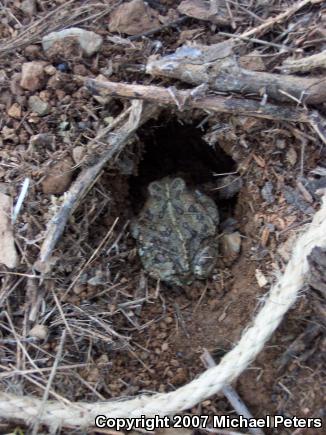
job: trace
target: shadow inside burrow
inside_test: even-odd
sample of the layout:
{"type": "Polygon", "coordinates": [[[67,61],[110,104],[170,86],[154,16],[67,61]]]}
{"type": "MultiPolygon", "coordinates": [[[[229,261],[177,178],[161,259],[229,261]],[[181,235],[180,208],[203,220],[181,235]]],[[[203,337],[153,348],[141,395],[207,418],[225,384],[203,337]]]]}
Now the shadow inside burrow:
{"type": "Polygon", "coordinates": [[[137,175],[129,177],[129,190],[131,204],[134,214],[138,214],[147,198],[148,194],[148,186],[152,181],[159,180],[166,176],[183,178],[188,187],[201,190],[212,198],[218,205],[225,217],[230,216],[236,204],[237,196],[226,200],[219,199],[218,190],[214,189],[217,183],[218,175],[232,173],[236,170],[236,162],[217,144],[211,147],[203,138],[206,131],[198,127],[198,120],[194,123],[185,123],[176,117],[167,119],[164,115],[156,121],[152,120],[146,123],[138,132],[141,145],[141,156],[138,168],[137,175]]]}

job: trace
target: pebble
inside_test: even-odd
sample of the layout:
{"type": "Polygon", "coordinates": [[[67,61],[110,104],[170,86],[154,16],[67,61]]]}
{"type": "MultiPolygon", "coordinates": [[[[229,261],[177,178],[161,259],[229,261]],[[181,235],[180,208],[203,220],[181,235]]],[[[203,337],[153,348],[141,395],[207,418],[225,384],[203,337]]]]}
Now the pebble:
{"type": "Polygon", "coordinates": [[[103,38],[99,35],[94,32],[75,27],[70,28],[55,32],[52,32],[42,38],[42,45],[45,52],[49,50],[56,42],[61,41],[67,38],[75,37],[81,48],[83,52],[86,56],[91,56],[100,50],[103,42],[103,38]]]}
{"type": "Polygon", "coordinates": [[[212,15],[209,2],[201,0],[184,0],[178,5],[177,9],[180,13],[199,20],[209,21],[209,22],[217,24],[224,24],[222,25],[228,24],[225,12],[225,8],[218,6],[218,13],[212,15]]]}
{"type": "Polygon", "coordinates": [[[137,35],[154,29],[160,26],[160,22],[158,18],[158,13],[142,0],[133,0],[129,2],[124,3],[119,6],[111,13],[109,23],[108,25],[110,32],[114,32],[123,33],[129,35],[137,35]]]}
{"type": "Polygon", "coordinates": [[[55,136],[49,133],[39,133],[39,134],[31,136],[30,141],[30,146],[33,147],[40,147],[47,148],[51,150],[54,150],[55,146],[55,136]]]}
{"type": "Polygon", "coordinates": [[[242,178],[238,175],[234,175],[233,174],[222,177],[217,181],[218,195],[220,199],[229,199],[233,197],[237,194],[238,194],[241,189],[243,186],[243,182],[242,178]]]}
{"type": "Polygon", "coordinates": [[[20,84],[21,87],[25,89],[30,91],[34,91],[38,90],[43,87],[44,83],[44,74],[45,62],[41,61],[33,61],[31,62],[27,62],[22,65],[22,74],[20,84]]]}
{"type": "Polygon", "coordinates": [[[297,154],[296,150],[292,147],[287,151],[286,156],[286,160],[291,164],[289,165],[294,166],[296,164],[297,160],[297,154]]]}
{"type": "Polygon", "coordinates": [[[26,57],[31,58],[39,58],[40,54],[40,47],[37,45],[31,44],[24,49],[24,53],[26,57]]]}
{"type": "Polygon", "coordinates": [[[238,231],[228,234],[224,234],[221,238],[221,246],[223,254],[226,257],[233,257],[238,255],[240,251],[241,245],[241,238],[240,233],[238,231]]]}
{"type": "Polygon", "coordinates": [[[72,177],[72,173],[71,169],[73,165],[72,159],[70,157],[66,157],[66,159],[58,162],[50,169],[50,173],[45,178],[42,183],[42,187],[43,193],[48,194],[63,194],[69,187],[71,183],[72,177]]]}
{"type": "Polygon", "coordinates": [[[20,119],[21,117],[22,112],[21,107],[18,103],[15,103],[11,105],[7,112],[9,116],[14,118],[16,119],[20,119]]]}
{"type": "Polygon", "coordinates": [[[44,116],[50,113],[51,109],[51,107],[47,102],[43,101],[40,97],[34,95],[29,97],[28,103],[29,107],[32,111],[40,116],[44,116]]]}
{"type": "Polygon", "coordinates": [[[36,4],[35,0],[23,0],[20,6],[20,9],[27,15],[31,17],[36,13],[36,4]]]}
{"type": "Polygon", "coordinates": [[[81,162],[85,154],[85,148],[82,146],[76,146],[72,151],[72,156],[75,163],[78,164],[81,162]]]}
{"type": "Polygon", "coordinates": [[[47,338],[48,334],[48,327],[45,325],[37,324],[30,330],[28,335],[31,337],[33,337],[40,340],[44,340],[47,338]]]}
{"type": "Polygon", "coordinates": [[[267,181],[261,190],[261,195],[264,200],[269,204],[271,204],[275,202],[275,198],[273,194],[273,185],[271,181],[267,181]]]}
{"type": "Polygon", "coordinates": [[[292,205],[297,209],[304,213],[309,214],[313,214],[314,210],[306,200],[302,197],[300,193],[290,186],[285,185],[283,188],[283,194],[285,199],[288,204],[292,205]]]}
{"type": "Polygon", "coordinates": [[[16,133],[15,129],[10,128],[6,126],[4,126],[1,131],[2,139],[7,140],[14,140],[16,137],[16,133]]]}
{"type": "Polygon", "coordinates": [[[57,68],[56,70],[55,66],[51,65],[48,65],[44,68],[44,72],[48,75],[52,76],[53,75],[57,72],[57,68]]]}
{"type": "Polygon", "coordinates": [[[17,95],[16,96],[25,94],[24,93],[24,90],[22,89],[20,85],[21,77],[21,73],[14,73],[11,78],[10,85],[10,89],[13,95],[17,95]]]}

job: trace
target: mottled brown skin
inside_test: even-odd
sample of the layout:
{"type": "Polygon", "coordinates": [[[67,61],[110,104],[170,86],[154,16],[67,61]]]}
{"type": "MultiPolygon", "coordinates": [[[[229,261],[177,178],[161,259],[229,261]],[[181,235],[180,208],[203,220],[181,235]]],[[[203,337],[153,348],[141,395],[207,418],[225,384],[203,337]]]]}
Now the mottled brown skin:
{"type": "Polygon", "coordinates": [[[152,276],[170,284],[183,285],[189,285],[196,279],[205,279],[211,275],[217,258],[217,229],[219,222],[218,208],[212,199],[196,190],[192,191],[187,188],[183,179],[166,177],[161,180],[153,182],[148,187],[149,197],[140,214],[131,226],[132,235],[137,241],[139,254],[145,270],[152,276]]]}

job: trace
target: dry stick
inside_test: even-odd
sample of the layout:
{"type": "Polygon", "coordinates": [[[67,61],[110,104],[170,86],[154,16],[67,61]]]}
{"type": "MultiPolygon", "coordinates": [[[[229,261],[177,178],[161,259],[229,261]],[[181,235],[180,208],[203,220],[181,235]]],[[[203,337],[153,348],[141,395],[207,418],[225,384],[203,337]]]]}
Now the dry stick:
{"type": "Polygon", "coordinates": [[[260,35],[268,30],[275,24],[280,23],[284,21],[289,18],[306,5],[313,4],[321,3],[325,0],[302,0],[290,6],[286,11],[281,13],[274,17],[269,18],[263,23],[256,27],[249,30],[245,32],[240,35],[246,37],[254,34],[258,34],[260,35]]]}
{"type": "Polygon", "coordinates": [[[90,188],[100,172],[108,162],[122,150],[124,146],[137,129],[141,125],[157,113],[157,109],[152,106],[143,107],[141,102],[136,102],[141,104],[133,104],[133,109],[130,113],[128,121],[119,128],[109,134],[106,139],[108,143],[107,148],[99,157],[94,165],[86,168],[81,172],[67,193],[65,194],[63,202],[59,210],[53,217],[49,223],[44,241],[42,245],[38,261],[35,263],[34,267],[41,272],[47,272],[51,269],[50,258],[53,251],[64,230],[70,216],[77,206],[82,198],[90,188]]]}
{"type": "Polygon", "coordinates": [[[321,52],[310,56],[307,56],[301,59],[291,60],[293,59],[286,59],[280,68],[286,72],[308,72],[315,69],[319,68],[326,69],[326,50],[321,52]]]}
{"type": "Polygon", "coordinates": [[[93,94],[118,96],[124,98],[143,99],[161,105],[169,105],[176,106],[180,109],[199,109],[208,110],[219,113],[230,113],[236,115],[250,116],[281,121],[301,122],[308,123],[311,121],[305,111],[289,106],[281,106],[270,104],[261,105],[258,101],[245,99],[216,96],[209,96],[196,99],[196,90],[180,90],[151,85],[147,86],[112,82],[108,81],[102,82],[91,79],[87,79],[85,83],[88,88],[93,94]]]}
{"type": "MultiPolygon", "coordinates": [[[[94,420],[97,415],[105,415],[109,418],[120,418],[160,415],[172,415],[191,408],[211,396],[219,392],[224,386],[228,385],[238,377],[250,364],[263,348],[283,319],[287,312],[294,303],[304,283],[305,276],[309,270],[307,257],[315,246],[326,247],[326,193],[323,198],[320,210],[316,213],[306,231],[298,238],[293,250],[291,258],[286,267],[284,273],[272,287],[264,305],[258,312],[251,325],[245,329],[239,341],[233,349],[225,355],[217,366],[210,368],[186,385],[174,391],[165,394],[143,395],[127,400],[119,399],[92,403],[78,402],[72,403],[68,407],[59,402],[49,401],[44,404],[44,412],[41,417],[41,422],[47,425],[53,430],[63,426],[86,427],[94,424],[94,420]]],[[[30,421],[37,416],[37,411],[42,401],[36,398],[26,396],[20,397],[0,391],[0,417],[30,421]]]]}
{"type": "Polygon", "coordinates": [[[297,77],[293,75],[285,75],[253,71],[245,69],[240,67],[232,51],[232,40],[209,46],[202,45],[182,46],[174,53],[158,59],[149,58],[145,71],[153,77],[167,77],[181,80],[194,85],[206,84],[210,89],[222,92],[243,94],[264,95],[277,101],[293,103],[293,98],[308,104],[317,104],[326,102],[326,78],[322,77],[313,78],[297,77]],[[226,49],[229,43],[229,50],[226,49]]]}
{"type": "MultiPolygon", "coordinates": [[[[254,418],[245,404],[232,386],[228,385],[222,388],[222,392],[228,400],[238,414],[238,415],[243,417],[249,420],[254,418]]],[[[213,358],[206,348],[201,357],[201,358],[207,368],[213,367],[217,366],[213,358]]],[[[256,435],[264,435],[264,432],[259,428],[248,428],[249,433],[256,435]]]]}
{"type": "Polygon", "coordinates": [[[48,399],[53,380],[57,371],[57,368],[62,355],[63,348],[65,340],[66,334],[66,330],[63,330],[59,344],[58,350],[56,356],[52,369],[49,376],[45,391],[44,392],[42,400],[40,404],[40,408],[38,410],[38,417],[35,421],[33,426],[32,435],[37,435],[40,423],[40,419],[44,411],[44,406],[45,404],[48,399]]]}

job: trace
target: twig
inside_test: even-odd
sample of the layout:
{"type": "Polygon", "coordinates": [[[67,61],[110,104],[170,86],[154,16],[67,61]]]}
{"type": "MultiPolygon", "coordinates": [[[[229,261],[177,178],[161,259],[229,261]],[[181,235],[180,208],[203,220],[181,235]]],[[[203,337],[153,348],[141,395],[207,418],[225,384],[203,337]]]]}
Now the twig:
{"type": "Polygon", "coordinates": [[[81,200],[91,187],[103,168],[116,154],[122,150],[124,146],[137,129],[141,125],[156,114],[158,110],[155,106],[147,106],[143,107],[142,103],[138,104],[133,104],[133,108],[130,113],[128,121],[106,137],[107,149],[101,154],[98,157],[93,165],[84,169],[79,175],[65,196],[62,205],[58,211],[49,222],[45,238],[41,248],[40,254],[38,259],[34,266],[38,271],[45,273],[49,271],[52,266],[49,260],[54,249],[63,232],[71,213],[75,210],[81,200]]]}
{"type": "MultiPolygon", "coordinates": [[[[249,30],[245,32],[240,35],[245,37],[250,36],[254,34],[258,34],[260,35],[270,29],[274,24],[278,24],[288,19],[298,11],[307,5],[312,4],[312,0],[301,0],[289,7],[288,9],[274,17],[269,18],[263,23],[256,27],[249,30]]],[[[314,4],[318,3],[318,0],[314,0],[313,3],[314,4]]],[[[325,0],[319,0],[319,3],[323,2],[325,0]]]]}
{"type": "MultiPolygon", "coordinates": [[[[238,414],[248,419],[252,419],[254,418],[250,412],[245,404],[237,393],[232,386],[228,385],[222,388],[222,392],[228,400],[238,414]]],[[[216,366],[215,362],[213,358],[206,348],[201,356],[201,359],[204,363],[207,369],[208,368],[216,366]]],[[[264,435],[264,432],[259,428],[248,428],[249,432],[254,435],[264,435]]]]}
{"type": "Polygon", "coordinates": [[[58,350],[48,380],[38,412],[38,415],[35,421],[33,426],[32,435],[36,435],[38,432],[39,427],[40,423],[40,419],[44,411],[44,406],[49,396],[51,386],[56,373],[59,362],[61,358],[66,334],[66,330],[63,330],[58,348],[58,350]]]}
{"type": "Polygon", "coordinates": [[[307,56],[301,59],[291,60],[293,59],[287,59],[283,62],[282,66],[278,68],[286,72],[308,72],[318,68],[326,69],[326,50],[321,52],[310,56],[307,56]]]}
{"type": "Polygon", "coordinates": [[[282,102],[292,102],[294,99],[287,97],[290,95],[300,100],[304,94],[303,104],[319,104],[325,102],[326,94],[324,82],[319,78],[301,77],[264,72],[253,71],[240,67],[232,50],[233,40],[207,46],[199,44],[195,45],[185,45],[179,48],[172,54],[157,59],[149,58],[146,67],[146,72],[154,77],[167,77],[181,80],[194,85],[206,84],[212,90],[221,92],[260,96],[265,94],[269,98],[282,102]]]}
{"type": "Polygon", "coordinates": [[[310,114],[309,118],[310,124],[314,130],[318,135],[322,141],[326,144],[326,120],[316,111],[315,111],[310,114]]]}
{"type": "Polygon", "coordinates": [[[30,180],[29,178],[25,178],[25,179],[22,186],[21,191],[18,198],[13,210],[12,217],[12,221],[13,225],[15,223],[21,208],[24,200],[27,193],[30,182],[30,180]]]}
{"type": "Polygon", "coordinates": [[[297,51],[297,49],[294,49],[290,47],[285,46],[281,44],[274,43],[269,41],[262,40],[257,38],[248,37],[241,35],[236,35],[231,33],[225,32],[221,32],[220,30],[219,35],[226,36],[228,37],[246,41],[263,45],[269,46],[287,51],[297,51]]]}
{"type": "Polygon", "coordinates": [[[177,106],[179,110],[186,109],[195,109],[209,110],[214,112],[256,117],[281,121],[288,121],[309,123],[310,121],[305,111],[289,106],[281,106],[270,104],[261,105],[258,101],[238,98],[230,98],[219,96],[206,96],[199,98],[193,98],[194,90],[178,90],[174,88],[167,88],[151,85],[147,86],[106,81],[97,81],[93,79],[87,79],[85,83],[89,90],[94,94],[99,94],[103,93],[124,98],[141,99],[146,100],[161,105],[166,105],[177,106]]]}

